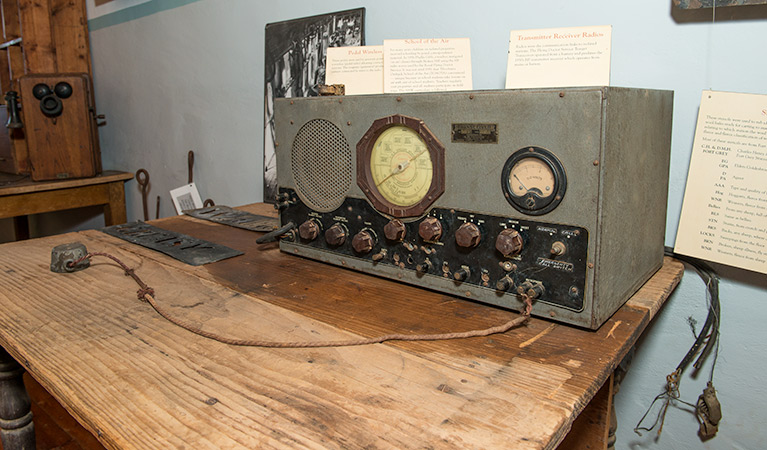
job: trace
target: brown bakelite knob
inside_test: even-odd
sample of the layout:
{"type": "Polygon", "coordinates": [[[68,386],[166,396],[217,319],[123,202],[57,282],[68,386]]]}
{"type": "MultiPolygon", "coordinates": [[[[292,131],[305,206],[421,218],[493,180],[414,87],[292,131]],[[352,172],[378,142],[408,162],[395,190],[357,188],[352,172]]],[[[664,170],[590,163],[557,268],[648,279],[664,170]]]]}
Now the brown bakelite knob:
{"type": "Polygon", "coordinates": [[[523,249],[523,241],[519,232],[513,229],[504,229],[498,236],[496,240],[496,249],[502,254],[507,257],[516,255],[523,249]]]}
{"type": "Polygon", "coordinates": [[[434,217],[426,217],[419,225],[419,234],[424,240],[429,241],[438,241],[442,234],[442,226],[438,219],[434,217]]]}
{"type": "Polygon", "coordinates": [[[375,245],[375,241],[373,237],[370,232],[366,231],[361,231],[354,236],[352,240],[352,246],[355,251],[360,254],[365,254],[371,251],[375,245]]]}
{"type": "Polygon", "coordinates": [[[326,230],[325,234],[325,238],[327,243],[332,246],[338,246],[342,245],[345,241],[347,233],[346,228],[342,225],[337,223],[332,226],[326,230]]]}
{"type": "Polygon", "coordinates": [[[320,228],[317,222],[313,219],[309,219],[301,224],[299,227],[299,235],[303,240],[312,241],[317,238],[319,234],[320,228]]]}
{"type": "Polygon", "coordinates": [[[455,240],[457,245],[461,247],[468,248],[476,247],[480,243],[481,237],[481,233],[479,227],[472,223],[464,223],[455,231],[455,240]]]}
{"type": "Polygon", "coordinates": [[[391,241],[398,242],[403,240],[405,236],[406,232],[405,225],[401,221],[397,219],[393,219],[384,226],[384,234],[387,239],[391,241]]]}

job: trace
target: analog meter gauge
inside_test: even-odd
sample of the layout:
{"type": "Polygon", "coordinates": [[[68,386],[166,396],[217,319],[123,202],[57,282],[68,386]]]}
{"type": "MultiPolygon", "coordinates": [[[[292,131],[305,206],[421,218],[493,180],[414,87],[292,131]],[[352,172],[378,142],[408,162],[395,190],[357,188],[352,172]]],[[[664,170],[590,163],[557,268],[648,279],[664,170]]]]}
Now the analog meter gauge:
{"type": "Polygon", "coordinates": [[[543,215],[555,209],[564,197],[567,185],[565,170],[558,158],[551,152],[543,148],[537,147],[529,147],[518,150],[511,155],[506,162],[503,169],[501,182],[505,197],[514,208],[527,215],[543,215]]]}
{"type": "Polygon", "coordinates": [[[444,147],[420,119],[400,115],[394,115],[376,120],[371,126],[357,145],[357,178],[358,184],[372,204],[379,212],[395,217],[411,217],[421,215],[444,191],[444,147]]]}

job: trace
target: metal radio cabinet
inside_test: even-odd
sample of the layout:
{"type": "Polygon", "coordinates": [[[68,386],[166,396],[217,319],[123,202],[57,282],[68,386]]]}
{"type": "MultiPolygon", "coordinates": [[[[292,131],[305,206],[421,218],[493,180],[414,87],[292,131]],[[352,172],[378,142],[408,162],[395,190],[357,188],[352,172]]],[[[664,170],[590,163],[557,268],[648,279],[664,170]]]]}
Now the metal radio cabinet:
{"type": "Polygon", "coordinates": [[[593,329],[598,328],[662,265],[668,184],[673,92],[615,87],[569,88],[278,99],[274,108],[279,192],[277,200],[282,226],[292,222],[295,227],[280,239],[282,251],[515,310],[522,309],[521,293],[534,298],[533,315],[593,329]]]}

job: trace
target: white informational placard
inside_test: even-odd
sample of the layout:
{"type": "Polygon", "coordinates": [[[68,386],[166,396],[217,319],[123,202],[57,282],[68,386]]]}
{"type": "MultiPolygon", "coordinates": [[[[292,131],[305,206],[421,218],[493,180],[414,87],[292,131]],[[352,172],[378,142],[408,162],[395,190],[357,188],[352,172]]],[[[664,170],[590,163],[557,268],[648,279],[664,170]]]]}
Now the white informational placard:
{"type": "Polygon", "coordinates": [[[611,34],[612,26],[602,26],[560,28],[511,31],[509,45],[506,81],[506,89],[525,88],[592,86],[609,86],[610,74],[611,34]]]}
{"type": "Polygon", "coordinates": [[[331,47],[327,48],[326,65],[326,75],[325,84],[343,84],[345,88],[345,95],[383,94],[383,46],[362,46],[360,47],[331,47]]]}
{"type": "Polygon", "coordinates": [[[427,92],[469,90],[473,89],[472,80],[470,42],[468,38],[436,38],[432,39],[418,39],[384,40],[384,93],[427,92]]]}
{"type": "Polygon", "coordinates": [[[194,182],[169,191],[170,192],[173,203],[178,214],[183,214],[183,211],[189,210],[198,209],[203,207],[203,203],[198,191],[194,182]]]}
{"type": "Polygon", "coordinates": [[[683,204],[675,245],[677,253],[767,274],[767,95],[746,94],[714,91],[704,91],[702,96],[683,204]]]}

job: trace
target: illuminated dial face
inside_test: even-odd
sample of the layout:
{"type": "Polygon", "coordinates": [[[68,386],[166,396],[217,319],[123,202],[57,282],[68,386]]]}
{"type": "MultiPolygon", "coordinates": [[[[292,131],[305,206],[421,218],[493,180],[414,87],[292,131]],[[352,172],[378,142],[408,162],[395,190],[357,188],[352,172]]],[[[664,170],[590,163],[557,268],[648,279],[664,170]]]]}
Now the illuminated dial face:
{"type": "Polygon", "coordinates": [[[551,167],[545,162],[538,158],[524,158],[516,163],[511,169],[508,181],[513,195],[520,197],[530,194],[542,198],[547,198],[554,194],[556,179],[551,167]]]}
{"type": "Polygon", "coordinates": [[[418,203],[427,195],[431,186],[434,171],[428,147],[421,136],[411,128],[398,124],[383,131],[375,142],[370,154],[370,167],[373,184],[383,198],[390,203],[399,207],[409,207],[418,203]]]}

